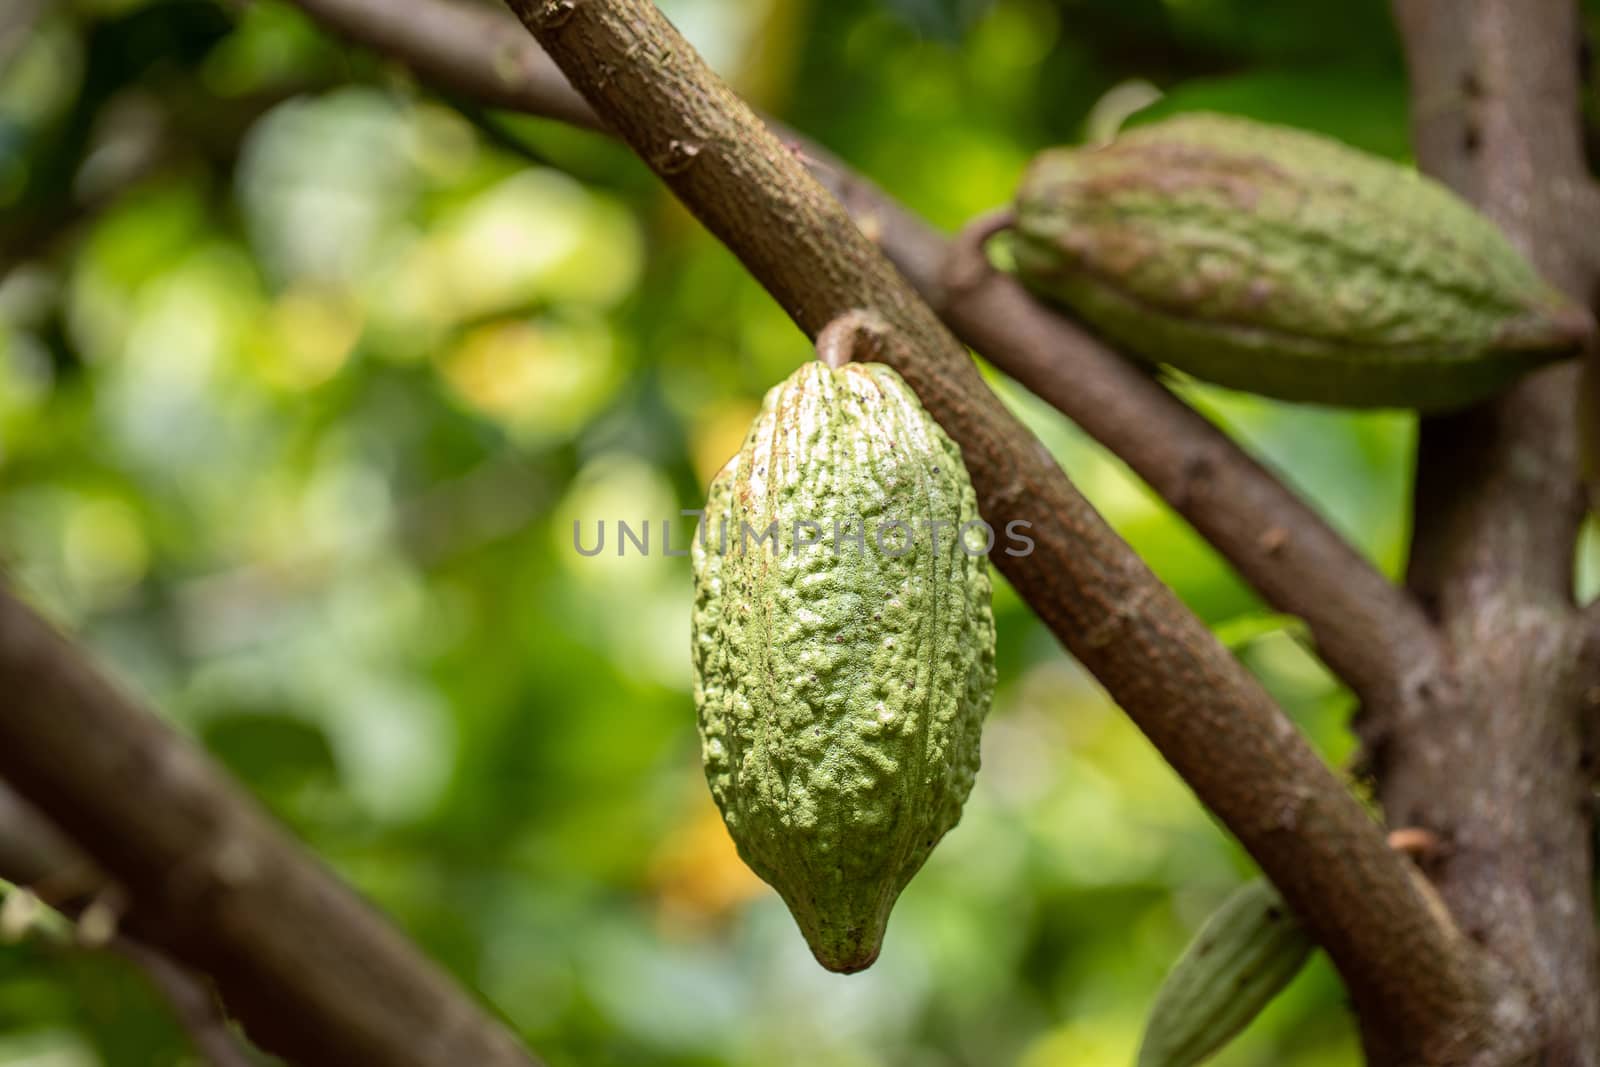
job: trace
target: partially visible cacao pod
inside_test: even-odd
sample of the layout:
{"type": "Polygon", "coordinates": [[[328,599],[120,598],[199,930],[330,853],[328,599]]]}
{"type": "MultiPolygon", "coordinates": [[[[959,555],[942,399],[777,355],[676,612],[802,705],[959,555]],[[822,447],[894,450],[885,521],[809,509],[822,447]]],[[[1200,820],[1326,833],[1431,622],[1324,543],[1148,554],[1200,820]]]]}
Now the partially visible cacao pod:
{"type": "Polygon", "coordinates": [[[1239,888],[1208,918],[1166,977],[1148,1016],[1137,1067],[1191,1067],[1204,1061],[1246,1027],[1301,970],[1315,945],[1268,881],[1259,878],[1239,888]]]}
{"type": "Polygon", "coordinates": [[[1588,314],[1542,280],[1492,223],[1440,184],[1414,171],[1314,134],[1233,117],[1195,112],[1134,129],[1101,147],[1048,149],[1031,162],[1017,197],[1014,247],[1017,273],[1037,293],[1062,303],[1130,353],[1223,385],[1285,399],[1341,405],[1441,409],[1482,399],[1533,367],[1572,352],[1594,326],[1588,314]]]}
{"type": "Polygon", "coordinates": [[[975,495],[958,449],[894,371],[877,363],[848,363],[836,370],[812,360],[770,391],[742,448],[715,478],[692,554],[696,588],[693,622],[695,691],[707,779],[742,858],[783,896],[818,961],[833,971],[856,972],[876,960],[892,905],[941,837],[957,823],[978,767],[980,731],[994,686],[994,635],[984,538],[962,526],[978,520],[975,495]]]}

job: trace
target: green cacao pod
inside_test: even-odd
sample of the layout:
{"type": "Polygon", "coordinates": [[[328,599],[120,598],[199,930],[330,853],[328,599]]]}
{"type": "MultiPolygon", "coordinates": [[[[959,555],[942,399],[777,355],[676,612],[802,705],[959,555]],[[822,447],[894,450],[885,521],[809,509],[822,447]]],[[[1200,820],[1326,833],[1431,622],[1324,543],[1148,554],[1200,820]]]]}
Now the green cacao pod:
{"type": "Polygon", "coordinates": [[[1130,353],[1227,386],[1290,400],[1342,405],[1435,409],[1459,406],[1487,396],[1539,364],[1572,352],[1594,326],[1587,313],[1542,280],[1493,224],[1443,186],[1412,170],[1308,132],[1197,112],[1134,129],[1101,147],[1046,149],[1030,164],[1017,198],[1013,245],[1018,276],[1039,294],[1065,305],[1130,353]]]}
{"type": "Polygon", "coordinates": [[[1299,973],[1315,945],[1274,889],[1262,878],[1238,888],[1204,924],[1166,977],[1149,1014],[1139,1054],[1138,1067],[1191,1067],[1204,1061],[1239,1033],[1299,973]]]}
{"type": "Polygon", "coordinates": [[[994,685],[994,635],[985,547],[970,524],[978,521],[975,495],[958,449],[892,368],[874,363],[848,363],[836,370],[812,360],[770,391],[741,449],[715,478],[692,554],[696,588],[693,617],[695,690],[708,785],[744,861],[782,895],[818,961],[830,970],[853,973],[876,960],[892,905],[942,836],[958,821],[979,763],[979,737],[994,685]]]}

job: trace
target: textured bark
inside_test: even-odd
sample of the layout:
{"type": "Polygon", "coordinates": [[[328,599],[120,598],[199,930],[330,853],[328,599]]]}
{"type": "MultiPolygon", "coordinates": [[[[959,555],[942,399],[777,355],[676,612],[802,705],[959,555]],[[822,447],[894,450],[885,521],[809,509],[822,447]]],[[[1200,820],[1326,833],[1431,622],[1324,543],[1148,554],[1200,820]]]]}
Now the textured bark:
{"type": "Polygon", "coordinates": [[[127,904],[124,922],[133,937],[208,975],[256,1043],[299,1064],[347,1067],[351,1065],[529,1067],[533,1062],[504,1028],[470,1001],[439,968],[422,958],[397,932],[296,844],[198,749],[103,679],[65,641],[18,601],[0,591],[0,774],[115,879],[127,904]]]}
{"type": "MultiPolygon", "coordinates": [[[[1600,1063],[1600,992],[1593,907],[1589,770],[1583,760],[1588,638],[1571,598],[1575,539],[1584,504],[1577,474],[1574,402],[1578,367],[1569,365],[1538,373],[1497,401],[1457,415],[1424,420],[1418,462],[1411,586],[1436,617],[1449,646],[1451,665],[1397,713],[1368,720],[1380,796],[1392,822],[1430,828],[1445,844],[1429,873],[1461,927],[1525,982],[1537,1005],[1538,1054],[1525,1061],[1554,1067],[1600,1063]]],[[[1413,73],[1414,125],[1420,163],[1494,217],[1548,278],[1582,299],[1592,294],[1591,230],[1573,227],[1592,195],[1579,142],[1577,11],[1569,0],[1401,0],[1395,7],[1413,73]]],[[[1396,1035],[1366,1027],[1374,1063],[1403,1063],[1396,1035]]],[[[1480,1058],[1486,1065],[1524,1061],[1480,1058]]]]}

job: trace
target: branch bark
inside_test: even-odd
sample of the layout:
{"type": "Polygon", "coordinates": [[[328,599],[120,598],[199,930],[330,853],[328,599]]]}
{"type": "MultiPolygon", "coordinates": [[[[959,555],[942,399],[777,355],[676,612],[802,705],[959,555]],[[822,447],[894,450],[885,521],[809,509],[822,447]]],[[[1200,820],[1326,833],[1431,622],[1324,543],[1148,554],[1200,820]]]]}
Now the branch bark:
{"type": "MultiPolygon", "coordinates": [[[[1592,911],[1589,771],[1583,764],[1585,634],[1571,597],[1575,541],[1584,505],[1577,472],[1574,402],[1577,366],[1542,371],[1492,403],[1460,414],[1424,420],[1420,444],[1410,585],[1440,621],[1455,668],[1445,683],[1379,726],[1376,766],[1381,801],[1393,822],[1429,827],[1447,843],[1445,856],[1430,872],[1457,921],[1528,984],[1539,1007],[1541,1065],[1591,1065],[1600,1061],[1600,972],[1592,911]]],[[[1583,300],[1593,295],[1592,232],[1574,224],[1593,197],[1579,138],[1577,12],[1569,0],[1398,0],[1394,7],[1413,75],[1413,128],[1420,162],[1492,216],[1548,278],[1583,300]]],[[[1393,1036],[1369,1029],[1366,1037],[1379,1063],[1395,1062],[1393,1036]]]]}
{"type": "MultiPolygon", "coordinates": [[[[46,906],[70,916],[79,916],[96,901],[113,899],[121,895],[87,859],[12,790],[0,782],[0,878],[31,892],[46,906]]],[[[202,1061],[211,1067],[252,1067],[255,1061],[233,1032],[206,979],[125,934],[113,933],[108,944],[97,942],[87,947],[111,947],[139,968],[168,1005],[202,1061]]]]}
{"type": "MultiPolygon", "coordinates": [[[[956,334],[1000,368],[1066,415],[1124,461],[1222,553],[1271,605],[1306,619],[1322,657],[1370,708],[1381,711],[1408,701],[1444,669],[1441,643],[1414,599],[1382,575],[1300,497],[1228,437],[1143,370],[1031,297],[1010,277],[989,271],[973,285],[953,293],[942,282],[952,243],[820,146],[776,123],[767,123],[778,137],[795,148],[812,176],[832,193],[956,334]]],[[[397,59],[428,81],[488,104],[609,133],[608,127],[533,40],[513,31],[511,18],[447,0],[411,0],[403,8],[391,0],[295,0],[298,6],[335,31],[397,59]]]]}
{"type": "Polygon", "coordinates": [[[1101,682],[1207,804],[1244,843],[1331,954],[1359,1001],[1397,1032],[1412,1032],[1418,1050],[1469,1039],[1486,1048],[1504,1040],[1495,1028],[1522,1018],[1522,1005],[1503,995],[1470,945],[1427,899],[1425,887],[1259,686],[1086,503],[1043,449],[984,385],[964,349],[847,215],[753,113],[728,90],[651,4],[638,0],[512,0],[514,9],[596,111],[736,254],[809,335],[835,318],[861,306],[879,312],[919,356],[895,359],[897,368],[963,449],[985,518],[998,529],[1015,520],[1032,522],[1037,549],[1031,554],[996,562],[1054,632],[1101,682]]]}
{"type": "Polygon", "coordinates": [[[258,1044],[298,1064],[343,1067],[353,1064],[526,1067],[534,1063],[505,1029],[469,1000],[450,979],[293,841],[196,748],[101,677],[63,639],[13,596],[0,591],[0,691],[7,705],[0,719],[0,775],[71,837],[127,894],[126,926],[133,937],[210,976],[230,1009],[258,1044]]]}
{"type": "Polygon", "coordinates": [[[331,30],[398,60],[435,85],[496,107],[539,115],[591,130],[605,131],[606,125],[553,62],[503,11],[483,6],[434,0],[403,4],[388,0],[292,0],[299,7],[331,30]]]}
{"type": "Polygon", "coordinates": [[[195,1051],[209,1067],[254,1067],[254,1060],[239,1043],[206,980],[138,941],[120,936],[113,941],[114,948],[141,970],[156,990],[169,1004],[195,1051]]]}

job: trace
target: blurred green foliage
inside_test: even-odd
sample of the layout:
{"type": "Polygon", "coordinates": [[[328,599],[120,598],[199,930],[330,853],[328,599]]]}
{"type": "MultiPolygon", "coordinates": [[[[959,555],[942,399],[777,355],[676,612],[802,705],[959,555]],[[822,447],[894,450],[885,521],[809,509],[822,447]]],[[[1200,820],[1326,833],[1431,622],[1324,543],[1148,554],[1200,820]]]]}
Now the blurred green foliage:
{"type": "MultiPolygon", "coordinates": [[[[307,841],[558,1065],[997,1065],[1093,1067],[1131,1062],[1142,1014],[1168,962],[1249,865],[1145,742],[1003,584],[997,599],[1001,683],[968,813],[902,899],[880,963],[844,979],[815,966],[782,906],[736,859],[702,782],[689,688],[687,561],[660,553],[663,519],[681,548],[709,477],[736,445],[763,392],[809,353],[783,314],[618,145],[435,95],[383,61],[322,35],[283,3],[212,0],[6,0],[0,30],[0,541],[8,580],[90,643],[119,676],[206,745],[307,841]],[[616,521],[652,522],[655,552],[616,556],[616,521]],[[593,559],[573,550],[574,521],[590,544],[602,519],[614,539],[593,559]]],[[[669,0],[663,6],[737,85],[947,228],[1001,201],[1035,148],[1111,129],[1135,109],[1219,108],[1317,128],[1395,157],[1407,151],[1404,74],[1384,4],[1242,0],[669,0]]],[[[1350,761],[1349,698],[1317,665],[1294,622],[1271,615],[1196,536],[1113,459],[1037,400],[995,375],[992,380],[1122,533],[1266,682],[1336,766],[1350,761]]],[[[1404,560],[1412,419],[1289,407],[1195,385],[1186,392],[1290,480],[1390,573],[1404,560]]],[[[27,944],[0,950],[0,1064],[131,1067],[183,1061],[182,1037],[135,974],[117,960],[27,944]]],[[[1358,1062],[1337,980],[1318,962],[1218,1064],[1332,1067],[1358,1062]]]]}

